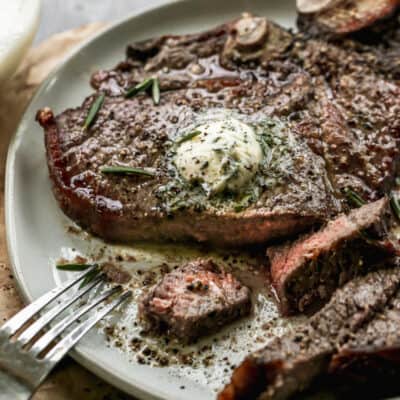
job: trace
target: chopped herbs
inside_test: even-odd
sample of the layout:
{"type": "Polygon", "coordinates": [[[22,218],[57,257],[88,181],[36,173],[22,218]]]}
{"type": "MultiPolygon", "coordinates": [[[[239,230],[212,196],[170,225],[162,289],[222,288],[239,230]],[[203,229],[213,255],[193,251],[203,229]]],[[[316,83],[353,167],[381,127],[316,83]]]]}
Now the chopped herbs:
{"type": "Polygon", "coordinates": [[[147,90],[153,83],[153,78],[149,78],[147,79],[146,79],[140,83],[131,88],[129,88],[125,94],[126,99],[127,98],[130,98],[143,91],[147,90]]]}
{"type": "Polygon", "coordinates": [[[249,206],[253,199],[253,196],[251,195],[245,195],[241,200],[241,201],[234,206],[234,211],[236,212],[240,212],[249,207],[249,206]]]}
{"type": "Polygon", "coordinates": [[[346,188],[345,190],[345,194],[349,202],[353,204],[354,206],[359,207],[360,207],[366,204],[366,200],[362,199],[360,195],[355,192],[351,189],[350,188],[346,188]]]}
{"type": "Polygon", "coordinates": [[[98,276],[100,272],[99,268],[95,268],[94,270],[89,272],[82,281],[79,287],[80,288],[81,288],[85,286],[89,283],[93,281],[95,277],[97,277],[98,276]]]}
{"type": "Polygon", "coordinates": [[[195,137],[201,134],[201,131],[197,130],[195,130],[185,135],[176,141],[177,144],[180,144],[189,140],[190,140],[195,137]]]}
{"type": "Polygon", "coordinates": [[[160,101],[160,93],[159,82],[158,78],[148,78],[143,81],[135,86],[130,88],[126,91],[125,96],[126,98],[130,98],[133,97],[139,93],[146,91],[151,88],[151,90],[153,101],[155,105],[158,105],[160,101]]]}
{"type": "Polygon", "coordinates": [[[56,268],[60,270],[69,271],[83,271],[91,267],[96,267],[99,265],[97,264],[85,264],[72,263],[68,264],[60,264],[56,265],[56,268]]]}
{"type": "Polygon", "coordinates": [[[399,220],[400,220],[400,204],[398,198],[392,193],[390,197],[390,201],[391,207],[394,213],[399,220]]]}
{"type": "Polygon", "coordinates": [[[93,102],[91,106],[87,116],[84,123],[83,127],[85,130],[89,128],[91,126],[95,119],[100,109],[101,108],[105,98],[105,94],[103,93],[95,99],[93,102]]]}
{"type": "Polygon", "coordinates": [[[149,170],[141,168],[136,167],[120,166],[106,166],[101,169],[101,172],[105,174],[109,174],[130,175],[139,175],[152,177],[155,176],[155,173],[149,170]]]}
{"type": "Polygon", "coordinates": [[[153,80],[152,89],[152,95],[153,101],[155,105],[158,105],[160,101],[160,93],[159,82],[158,78],[154,78],[153,80]]]}

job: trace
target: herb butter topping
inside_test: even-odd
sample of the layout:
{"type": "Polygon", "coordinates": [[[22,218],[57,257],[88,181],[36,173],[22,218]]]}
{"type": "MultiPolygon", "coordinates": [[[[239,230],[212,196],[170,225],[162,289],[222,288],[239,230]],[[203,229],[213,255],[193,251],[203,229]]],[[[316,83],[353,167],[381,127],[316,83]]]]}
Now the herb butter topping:
{"type": "Polygon", "coordinates": [[[175,164],[181,176],[188,182],[200,184],[209,195],[219,193],[227,189],[232,192],[240,192],[258,171],[263,155],[261,145],[257,139],[257,135],[253,127],[232,117],[227,116],[225,119],[210,121],[195,128],[198,134],[180,143],[175,156],[175,164]]]}

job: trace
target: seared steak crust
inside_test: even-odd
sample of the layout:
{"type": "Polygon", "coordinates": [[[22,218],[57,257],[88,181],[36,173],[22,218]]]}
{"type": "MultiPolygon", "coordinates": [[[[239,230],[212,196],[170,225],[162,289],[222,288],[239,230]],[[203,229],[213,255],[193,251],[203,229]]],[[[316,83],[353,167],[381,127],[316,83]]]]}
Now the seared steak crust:
{"type": "MultiPolygon", "coordinates": [[[[298,20],[298,26],[302,35],[306,38],[319,38],[329,43],[362,55],[373,69],[379,74],[383,76],[387,79],[400,80],[400,65],[399,61],[400,55],[400,3],[396,0],[381,0],[370,2],[369,16],[363,19],[361,29],[359,24],[358,29],[351,29],[346,32],[340,32],[334,29],[330,29],[320,21],[318,13],[304,14],[300,14],[298,20]]],[[[334,8],[329,11],[332,15],[336,12],[334,8]]],[[[355,24],[352,28],[356,28],[355,24]]]]}
{"type": "Polygon", "coordinates": [[[265,348],[249,356],[233,373],[231,381],[219,395],[219,400],[249,399],[286,399],[294,394],[303,390],[318,376],[327,372],[335,363],[333,356],[341,353],[352,337],[362,338],[365,329],[372,320],[374,325],[376,320],[400,288],[400,268],[396,268],[374,272],[350,282],[340,289],[336,291],[330,302],[304,324],[280,338],[273,339],[265,348]]]}
{"type": "Polygon", "coordinates": [[[165,275],[159,283],[143,296],[139,303],[139,316],[147,323],[149,330],[164,331],[186,342],[192,341],[200,336],[207,335],[218,330],[226,324],[250,313],[251,305],[250,290],[212,261],[200,259],[189,263],[165,275]]]}
{"type": "Polygon", "coordinates": [[[317,8],[312,12],[302,13],[300,9],[299,21],[299,25],[311,32],[315,31],[318,33],[330,33],[336,35],[345,35],[353,32],[357,32],[391,16],[399,5],[399,0],[341,0],[332,2],[330,6],[324,7],[319,10],[317,8]]]}
{"type": "Polygon", "coordinates": [[[322,378],[325,384],[340,386],[349,399],[352,394],[357,392],[368,398],[385,398],[399,394],[398,382],[400,375],[400,290],[397,293],[382,312],[378,313],[368,325],[355,334],[350,334],[350,338],[345,345],[341,346],[331,360],[328,371],[322,378]]]}
{"type": "Polygon", "coordinates": [[[39,111],[37,118],[45,130],[48,163],[56,197],[65,213],[88,230],[108,240],[166,239],[207,241],[220,245],[240,245],[263,242],[302,231],[315,224],[322,223],[348,207],[342,192],[348,185],[369,200],[376,200],[391,187],[397,167],[399,128],[400,92],[398,85],[377,76],[361,55],[339,47],[295,36],[265,19],[247,16],[202,34],[180,36],[165,36],[129,46],[126,60],[110,71],[100,71],[92,76],[92,86],[108,95],[94,123],[88,131],[81,128],[97,93],[87,98],[81,107],[70,109],[55,117],[49,109],[39,111]],[[164,196],[182,193],[181,189],[168,186],[172,178],[165,158],[180,133],[195,122],[202,113],[221,108],[233,111],[250,124],[258,124],[268,118],[278,122],[283,136],[292,138],[291,166],[287,169],[281,159],[277,161],[279,174],[268,168],[264,175],[274,173],[275,184],[262,186],[259,197],[241,209],[214,203],[206,197],[194,205],[191,189],[187,192],[186,205],[172,208],[164,196]],[[123,95],[127,88],[154,74],[158,76],[162,93],[160,105],[155,106],[149,97],[141,94],[128,100],[123,95]],[[105,165],[120,165],[149,168],[155,170],[155,177],[150,179],[136,176],[106,176],[99,171],[105,165]],[[249,36],[245,28],[250,26],[253,30],[249,36]]]}
{"type": "Polygon", "coordinates": [[[328,223],[327,226],[292,243],[269,247],[267,251],[271,265],[271,273],[272,283],[278,296],[282,312],[286,314],[299,311],[303,311],[317,300],[327,301],[335,289],[356,276],[380,267],[382,260],[396,256],[396,250],[388,232],[390,215],[389,201],[386,197],[375,202],[365,205],[358,209],[353,210],[347,215],[343,215],[328,223]]]}

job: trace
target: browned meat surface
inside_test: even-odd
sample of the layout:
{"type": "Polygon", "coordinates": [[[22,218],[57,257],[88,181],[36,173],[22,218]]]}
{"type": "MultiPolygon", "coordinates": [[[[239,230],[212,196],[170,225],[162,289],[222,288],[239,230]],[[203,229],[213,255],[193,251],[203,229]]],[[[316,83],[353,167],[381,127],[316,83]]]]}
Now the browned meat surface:
{"type": "Polygon", "coordinates": [[[369,26],[386,17],[390,16],[400,4],[398,0],[333,0],[329,1],[305,0],[298,0],[297,3],[300,14],[300,19],[305,18],[311,18],[316,27],[325,32],[332,32],[336,34],[345,34],[356,31],[369,26]]]}
{"type": "Polygon", "coordinates": [[[361,392],[365,398],[384,398],[399,395],[398,383],[400,378],[400,290],[396,295],[382,312],[378,313],[368,325],[355,334],[351,335],[346,344],[340,347],[330,362],[328,373],[323,378],[331,385],[339,385],[348,397],[356,391],[361,392]]]}
{"type": "MultiPolygon", "coordinates": [[[[372,24],[359,29],[356,25],[356,30],[345,34],[338,32],[333,32],[319,23],[318,13],[314,13],[300,14],[298,21],[299,28],[304,38],[319,37],[324,41],[357,53],[361,54],[368,64],[372,68],[387,79],[400,80],[400,9],[398,1],[397,11],[391,11],[383,18],[376,21],[372,24]]],[[[396,1],[373,1],[374,5],[370,4],[370,16],[379,16],[379,10],[383,7],[385,3],[394,5],[396,1]]],[[[367,18],[364,22],[370,22],[367,18]]],[[[333,13],[334,9],[329,12],[333,13]]]]}
{"type": "Polygon", "coordinates": [[[324,301],[328,300],[335,289],[356,276],[380,267],[381,260],[396,256],[395,240],[390,241],[389,228],[390,211],[388,198],[385,198],[353,210],[347,215],[343,215],[328,223],[327,226],[292,243],[270,247],[266,250],[270,260],[272,283],[279,299],[282,312],[286,314],[304,310],[317,300],[324,301]]]}
{"type": "Polygon", "coordinates": [[[317,376],[328,373],[334,355],[343,350],[347,343],[351,343],[351,337],[363,338],[366,327],[374,325],[381,314],[391,302],[400,287],[400,268],[396,268],[374,272],[347,283],[344,287],[336,291],[330,302],[304,324],[280,338],[273,339],[266,347],[246,358],[244,362],[234,371],[231,381],[219,395],[218,400],[286,399],[296,393],[303,391],[317,376]],[[361,336],[356,336],[359,331],[361,336]]]}
{"type": "Polygon", "coordinates": [[[200,259],[185,265],[166,274],[157,285],[142,297],[139,304],[139,316],[147,323],[150,330],[161,331],[177,337],[186,342],[219,330],[224,325],[250,313],[251,305],[250,290],[241,284],[237,279],[210,260],[204,260],[200,259]]]}
{"type": "Polygon", "coordinates": [[[92,86],[108,95],[91,128],[83,131],[82,125],[97,94],[86,99],[81,107],[70,109],[55,117],[49,108],[38,112],[38,120],[45,129],[48,163],[55,194],[63,211],[86,229],[108,240],[162,239],[207,241],[220,245],[241,245],[259,243],[300,232],[316,224],[321,224],[348,207],[341,191],[350,186],[370,201],[378,199],[392,186],[397,167],[398,153],[400,90],[397,85],[378,76],[361,55],[334,45],[321,46],[320,40],[304,41],[265,19],[246,16],[202,34],[160,37],[128,47],[127,59],[111,71],[100,71],[92,77],[92,86]],[[263,161],[253,179],[238,192],[226,190],[216,196],[207,194],[196,181],[187,183],[171,161],[177,140],[215,110],[229,110],[241,121],[257,129],[263,126],[263,161]],[[123,95],[127,88],[150,76],[158,76],[161,89],[161,100],[158,106],[144,93],[127,100],[123,95]],[[102,167],[110,165],[147,168],[154,172],[152,177],[101,174],[102,167]]]}

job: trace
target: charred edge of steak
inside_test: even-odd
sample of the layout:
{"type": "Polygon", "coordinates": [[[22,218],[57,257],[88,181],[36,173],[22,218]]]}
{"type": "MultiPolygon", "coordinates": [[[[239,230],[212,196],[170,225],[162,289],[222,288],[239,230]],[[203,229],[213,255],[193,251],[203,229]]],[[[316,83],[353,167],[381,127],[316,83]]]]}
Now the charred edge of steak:
{"type": "Polygon", "coordinates": [[[396,251],[393,245],[389,240],[387,231],[390,215],[388,198],[384,198],[352,211],[347,216],[343,215],[332,221],[324,228],[317,232],[297,241],[293,245],[289,244],[268,248],[267,253],[271,262],[271,271],[272,281],[280,302],[281,309],[286,314],[305,311],[317,301],[322,302],[328,300],[334,290],[356,276],[362,274],[379,267],[381,262],[395,256],[396,251]]]}
{"type": "Polygon", "coordinates": [[[307,322],[280,338],[274,339],[266,347],[251,355],[234,371],[231,381],[219,395],[218,400],[233,400],[244,399],[249,400],[259,398],[266,399],[285,399],[307,388],[316,377],[328,372],[332,357],[341,348],[345,345],[353,333],[360,331],[384,309],[399,289],[400,283],[400,269],[396,267],[391,269],[377,271],[349,282],[342,288],[337,290],[328,304],[324,307],[307,322]]]}
{"type": "Polygon", "coordinates": [[[67,161],[61,145],[60,134],[56,119],[53,112],[50,108],[45,108],[37,112],[36,118],[39,123],[45,130],[45,143],[49,173],[53,186],[53,192],[55,197],[64,213],[72,219],[80,224],[82,228],[87,229],[94,233],[105,232],[111,232],[119,226],[119,212],[106,204],[96,201],[96,198],[92,191],[78,190],[71,185],[71,174],[67,167],[67,161]],[[98,217],[100,212],[101,218],[98,217]],[[95,208],[92,204],[96,204],[95,208]]]}
{"type": "Polygon", "coordinates": [[[170,42],[171,45],[186,46],[194,46],[192,50],[196,51],[200,44],[207,41],[212,38],[218,38],[227,34],[229,28],[229,24],[224,24],[208,31],[181,36],[177,35],[169,35],[153,38],[130,44],[127,48],[126,53],[127,58],[136,61],[136,60],[144,62],[157,55],[163,47],[170,42]]]}
{"type": "Polygon", "coordinates": [[[199,337],[215,332],[227,324],[241,317],[249,314],[251,310],[251,301],[250,290],[244,286],[235,278],[231,274],[226,272],[211,260],[196,260],[181,267],[165,275],[157,285],[141,298],[139,305],[139,316],[146,324],[148,329],[157,333],[165,332],[170,335],[174,336],[185,342],[191,342],[199,337]]]}

